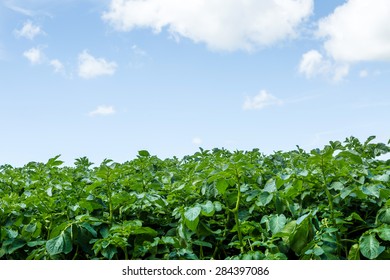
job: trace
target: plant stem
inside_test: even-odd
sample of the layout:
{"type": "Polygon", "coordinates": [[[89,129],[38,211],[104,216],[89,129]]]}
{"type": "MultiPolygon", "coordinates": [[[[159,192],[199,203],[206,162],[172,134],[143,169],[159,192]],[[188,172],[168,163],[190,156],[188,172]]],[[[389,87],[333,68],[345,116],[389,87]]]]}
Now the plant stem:
{"type": "MultiPolygon", "coordinates": [[[[326,178],[325,169],[323,157],[322,156],[321,164],[321,168],[323,184],[323,188],[326,194],[332,222],[334,228],[337,228],[337,223],[334,215],[334,211],[333,198],[327,186],[326,178]]],[[[338,255],[340,255],[340,250],[341,242],[340,233],[338,232],[336,232],[337,247],[338,255]]]]}

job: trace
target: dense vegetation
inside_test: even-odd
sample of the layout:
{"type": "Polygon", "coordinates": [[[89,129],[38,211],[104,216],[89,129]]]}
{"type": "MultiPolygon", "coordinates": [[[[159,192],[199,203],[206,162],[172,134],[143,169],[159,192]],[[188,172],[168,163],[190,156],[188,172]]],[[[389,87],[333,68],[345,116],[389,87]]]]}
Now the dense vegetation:
{"type": "Polygon", "coordinates": [[[141,150],[136,159],[120,164],[106,159],[97,168],[85,157],[77,159],[73,167],[64,166],[58,155],[44,163],[31,162],[20,168],[4,165],[0,167],[0,259],[367,259],[390,259],[390,161],[377,158],[390,151],[389,143],[372,143],[373,136],[363,143],[351,136],[343,142],[331,142],[323,148],[306,152],[300,148],[289,152],[275,152],[271,155],[264,155],[257,150],[231,152],[224,149],[203,150],[181,159],[175,158],[162,160],[141,150]]]}

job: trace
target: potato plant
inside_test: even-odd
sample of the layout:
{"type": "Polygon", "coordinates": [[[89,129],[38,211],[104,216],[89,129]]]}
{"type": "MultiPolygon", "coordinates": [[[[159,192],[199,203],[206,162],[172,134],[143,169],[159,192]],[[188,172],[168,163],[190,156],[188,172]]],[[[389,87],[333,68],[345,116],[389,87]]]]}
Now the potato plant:
{"type": "Polygon", "coordinates": [[[266,156],[258,150],[232,152],[225,149],[201,150],[192,155],[162,160],[146,151],[139,151],[137,158],[121,164],[106,159],[97,167],[85,157],[77,159],[73,167],[64,166],[58,155],[45,163],[31,162],[20,168],[4,165],[0,166],[0,259],[164,259],[254,259],[258,260],[313,259],[327,260],[332,259],[390,259],[390,161],[379,157],[390,151],[389,143],[372,143],[372,136],[363,143],[351,136],[343,142],[331,142],[323,148],[307,152],[300,148],[287,152],[278,151],[266,156]]]}

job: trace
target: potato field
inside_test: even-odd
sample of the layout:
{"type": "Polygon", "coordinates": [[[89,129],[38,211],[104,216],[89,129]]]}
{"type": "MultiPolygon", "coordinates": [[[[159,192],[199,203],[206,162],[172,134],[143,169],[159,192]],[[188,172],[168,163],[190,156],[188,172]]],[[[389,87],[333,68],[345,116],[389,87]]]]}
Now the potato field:
{"type": "Polygon", "coordinates": [[[31,162],[19,168],[5,164],[0,167],[0,259],[32,260],[67,259],[71,260],[98,259],[143,259],[172,260],[248,259],[261,260],[311,259],[326,260],[390,259],[390,162],[384,155],[390,151],[389,143],[374,143],[374,136],[363,142],[352,136],[341,142],[331,142],[321,149],[306,151],[300,148],[286,152],[278,151],[266,156],[257,149],[249,151],[229,151],[225,149],[200,150],[194,154],[180,158],[161,159],[144,150],[139,152],[137,158],[118,164],[108,159],[96,166],[87,157],[76,158],[74,166],[64,166],[58,155],[45,163],[31,162]]]}

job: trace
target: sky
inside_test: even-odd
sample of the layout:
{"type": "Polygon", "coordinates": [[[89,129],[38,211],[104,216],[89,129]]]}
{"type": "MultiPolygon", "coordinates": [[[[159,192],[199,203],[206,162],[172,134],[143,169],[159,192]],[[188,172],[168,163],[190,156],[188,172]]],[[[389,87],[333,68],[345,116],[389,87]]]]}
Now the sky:
{"type": "Polygon", "coordinates": [[[258,149],[265,154],[296,149],[296,145],[307,150],[322,147],[332,141],[343,141],[352,135],[363,141],[373,134],[377,137],[375,141],[387,143],[390,137],[390,1],[386,0],[183,0],[2,0],[0,5],[0,163],[21,166],[31,161],[45,162],[50,158],[60,154],[65,164],[72,165],[76,158],[85,156],[98,165],[105,157],[120,163],[133,159],[141,149],[161,158],[189,155],[202,149],[225,148],[233,151],[258,149]]]}

